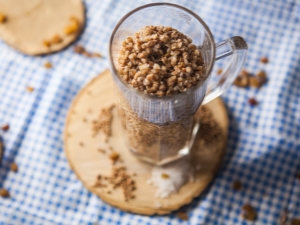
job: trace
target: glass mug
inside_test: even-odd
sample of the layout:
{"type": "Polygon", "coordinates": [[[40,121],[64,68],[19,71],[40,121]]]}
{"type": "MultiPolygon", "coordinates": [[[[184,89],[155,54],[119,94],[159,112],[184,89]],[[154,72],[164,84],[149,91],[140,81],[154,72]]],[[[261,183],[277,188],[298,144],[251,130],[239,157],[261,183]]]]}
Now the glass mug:
{"type": "Polygon", "coordinates": [[[154,3],[139,7],[130,12],[121,19],[113,31],[111,36],[109,49],[111,70],[114,82],[115,90],[118,101],[119,112],[121,116],[124,129],[124,134],[127,146],[131,152],[139,158],[146,161],[157,165],[161,165],[183,157],[189,153],[199,128],[199,122],[194,123],[194,115],[201,104],[205,104],[219,96],[231,85],[239,73],[245,61],[247,52],[247,44],[242,37],[233,37],[221,42],[215,44],[214,39],[208,27],[200,17],[191,11],[181,6],[168,3],[154,3]],[[191,38],[193,42],[201,51],[205,67],[205,75],[202,81],[185,92],[171,96],[165,96],[161,97],[149,95],[135,89],[125,82],[118,74],[118,55],[124,40],[142,28],[149,25],[158,26],[169,26],[174,28],[191,38]],[[230,56],[229,62],[224,68],[219,80],[213,87],[207,88],[211,72],[215,61],[226,56],[230,56]]]}

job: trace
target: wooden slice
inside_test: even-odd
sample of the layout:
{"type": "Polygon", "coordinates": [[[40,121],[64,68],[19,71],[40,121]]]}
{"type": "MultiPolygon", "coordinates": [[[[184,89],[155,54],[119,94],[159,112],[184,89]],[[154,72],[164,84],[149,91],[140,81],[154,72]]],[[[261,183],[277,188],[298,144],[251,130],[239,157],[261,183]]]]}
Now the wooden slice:
{"type": "Polygon", "coordinates": [[[30,1],[22,0],[0,0],[0,14],[6,17],[5,21],[0,22],[0,37],[7,43],[18,50],[26,54],[33,55],[45,54],[55,52],[61,50],[75,40],[81,32],[84,26],[85,21],[83,1],[79,0],[28,0],[30,1]],[[68,35],[65,32],[66,27],[74,27],[74,23],[71,18],[77,20],[78,25],[78,29],[74,32],[68,35]],[[61,38],[61,42],[54,44],[48,47],[44,44],[44,41],[51,42],[52,38],[57,35],[61,38]]]}
{"type": "Polygon", "coordinates": [[[164,199],[155,198],[156,188],[146,182],[151,176],[152,165],[139,160],[129,152],[124,143],[122,126],[116,110],[114,110],[114,115],[112,125],[112,135],[106,143],[103,136],[99,135],[92,138],[92,121],[98,117],[100,110],[115,103],[115,98],[113,88],[113,81],[109,71],[105,71],[94,79],[85,87],[80,92],[74,100],[70,108],[66,121],[64,136],[64,147],[69,163],[79,179],[82,181],[86,188],[106,202],[123,210],[135,213],[148,215],[157,214],[166,214],[171,212],[192,201],[194,197],[199,196],[213,179],[222,160],[226,145],[228,124],[227,112],[221,99],[219,98],[206,105],[212,112],[213,116],[221,130],[221,139],[210,143],[206,143],[200,147],[201,137],[198,137],[193,148],[193,162],[201,166],[200,170],[195,171],[195,182],[190,182],[184,185],[177,194],[172,194],[168,197],[164,199]],[[111,174],[112,162],[109,156],[112,147],[120,156],[124,163],[118,163],[125,166],[129,174],[136,173],[133,177],[136,183],[135,198],[126,202],[120,189],[96,188],[93,187],[95,183],[97,175],[108,176],[111,174]],[[99,148],[105,150],[105,153],[99,152],[99,148]]]}

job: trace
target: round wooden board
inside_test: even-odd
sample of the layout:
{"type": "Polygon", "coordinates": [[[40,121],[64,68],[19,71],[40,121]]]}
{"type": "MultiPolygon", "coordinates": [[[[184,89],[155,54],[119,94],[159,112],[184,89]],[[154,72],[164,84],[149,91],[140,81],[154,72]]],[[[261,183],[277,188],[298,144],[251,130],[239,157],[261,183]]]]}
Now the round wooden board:
{"type": "Polygon", "coordinates": [[[7,43],[21,52],[31,55],[47,54],[61,50],[67,46],[79,36],[85,24],[85,12],[82,0],[25,0],[22,1],[18,0],[0,0],[0,13],[6,16],[7,19],[4,23],[0,23],[0,37],[7,43]],[[79,23],[79,30],[71,35],[65,35],[64,30],[69,22],[71,17],[75,17],[79,23]],[[61,43],[51,45],[50,47],[45,46],[43,42],[50,39],[56,35],[59,35],[62,39],[61,43]]]}
{"type": "Polygon", "coordinates": [[[101,109],[115,103],[115,98],[113,88],[113,81],[109,71],[105,71],[94,79],[85,87],[80,92],[74,100],[70,108],[66,121],[64,136],[64,147],[69,163],[79,179],[82,181],[86,188],[108,203],[123,210],[135,213],[148,215],[157,214],[166,214],[177,209],[186,204],[190,203],[193,199],[201,194],[213,179],[221,163],[225,149],[227,137],[228,121],[226,109],[220,97],[206,105],[212,112],[215,119],[221,128],[222,132],[222,142],[207,143],[201,149],[197,149],[197,142],[196,140],[193,149],[193,161],[201,165],[201,169],[194,172],[195,182],[190,182],[186,184],[175,194],[171,194],[168,198],[162,199],[155,198],[156,188],[146,182],[151,176],[152,165],[139,160],[126,149],[123,137],[121,122],[116,110],[113,111],[112,134],[108,142],[104,141],[102,134],[92,138],[92,120],[97,118],[101,109]],[[111,173],[112,163],[108,155],[110,145],[121,157],[124,165],[129,173],[136,173],[137,175],[133,177],[136,183],[135,198],[126,202],[122,194],[121,190],[116,189],[110,194],[107,193],[107,189],[93,187],[98,174],[109,176],[111,173]],[[107,152],[104,154],[98,151],[99,147],[107,152]]]}

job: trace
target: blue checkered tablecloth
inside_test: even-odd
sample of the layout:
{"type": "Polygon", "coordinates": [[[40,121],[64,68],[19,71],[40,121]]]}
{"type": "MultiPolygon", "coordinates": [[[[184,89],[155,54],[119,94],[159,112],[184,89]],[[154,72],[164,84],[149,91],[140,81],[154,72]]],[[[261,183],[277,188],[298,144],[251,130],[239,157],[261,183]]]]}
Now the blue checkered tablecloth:
{"type": "Polygon", "coordinates": [[[77,43],[82,44],[89,50],[102,52],[106,56],[103,60],[86,58],[73,52],[72,46],[58,53],[41,57],[31,57],[20,54],[0,40],[0,124],[10,123],[10,130],[0,133],[5,144],[4,158],[0,170],[0,186],[9,190],[11,197],[6,199],[0,198],[0,224],[62,224],[66,225],[77,224],[171,224],[279,224],[284,210],[288,210],[288,218],[300,217],[300,181],[295,178],[295,174],[300,171],[300,1],[285,0],[269,1],[247,0],[171,1],[193,10],[203,18],[211,29],[216,41],[220,41],[231,36],[243,36],[249,44],[249,53],[245,68],[252,72],[265,68],[270,80],[261,90],[232,87],[223,96],[228,108],[230,120],[229,138],[226,156],[220,172],[211,186],[206,192],[183,209],[188,211],[189,221],[182,222],[173,214],[166,216],[144,216],[125,213],[105,203],[87,191],[71,170],[63,150],[62,132],[67,111],[74,96],[87,82],[108,67],[107,52],[108,42],[111,31],[120,18],[131,9],[152,1],[104,0],[106,1],[86,0],[87,26],[77,43]],[[248,202],[258,211],[258,217],[255,223],[247,222],[241,218],[241,207],[248,202]],[[232,182],[239,179],[243,185],[243,189],[237,192],[232,189],[232,182]],[[259,102],[258,107],[251,107],[247,102],[249,97],[255,97],[259,102]],[[19,172],[13,174],[8,167],[14,161],[19,165],[19,172]],[[270,61],[266,66],[259,63],[260,56],[267,56],[270,61]],[[54,67],[49,71],[42,66],[45,61],[50,61],[54,67]],[[34,87],[35,91],[31,93],[25,91],[28,85],[34,87]]]}

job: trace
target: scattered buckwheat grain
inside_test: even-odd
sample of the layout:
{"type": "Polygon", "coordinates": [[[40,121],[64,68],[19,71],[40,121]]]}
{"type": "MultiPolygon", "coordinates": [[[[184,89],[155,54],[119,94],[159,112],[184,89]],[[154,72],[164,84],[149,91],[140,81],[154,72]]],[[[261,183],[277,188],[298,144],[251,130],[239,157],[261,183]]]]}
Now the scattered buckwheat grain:
{"type": "Polygon", "coordinates": [[[43,43],[44,46],[48,48],[51,46],[51,42],[47,40],[44,40],[43,43]]]}
{"type": "Polygon", "coordinates": [[[257,88],[261,87],[261,84],[259,78],[255,77],[257,76],[252,76],[250,77],[249,78],[249,83],[250,87],[254,87],[257,88]]]}
{"type": "Polygon", "coordinates": [[[204,106],[201,106],[199,110],[197,112],[195,116],[199,122],[200,124],[201,129],[199,131],[199,137],[201,137],[198,141],[198,145],[201,147],[205,145],[205,144],[209,144],[214,142],[218,142],[222,140],[223,136],[223,132],[222,132],[221,128],[214,118],[212,113],[210,109],[204,106]]]}
{"type": "Polygon", "coordinates": [[[299,171],[296,175],[296,177],[300,182],[300,173],[299,171]]]}
{"type": "Polygon", "coordinates": [[[245,70],[242,70],[238,77],[236,79],[233,84],[238,87],[248,87],[249,83],[249,78],[250,74],[245,70]]]}
{"type": "Polygon", "coordinates": [[[280,225],[286,225],[286,224],[288,217],[288,211],[286,210],[285,209],[282,213],[280,220],[280,225]]]}
{"type": "Polygon", "coordinates": [[[28,92],[33,92],[34,90],[34,88],[30,86],[27,86],[26,89],[28,92]]]}
{"type": "Polygon", "coordinates": [[[4,131],[8,131],[9,129],[9,125],[7,124],[4,125],[0,128],[4,131]]]}
{"type": "Polygon", "coordinates": [[[261,84],[262,85],[266,83],[267,81],[267,73],[266,75],[265,71],[262,70],[260,71],[256,74],[256,76],[259,80],[261,84]]]}
{"type": "Polygon", "coordinates": [[[217,75],[218,75],[222,74],[223,70],[223,68],[222,70],[221,68],[217,70],[217,75]]]}
{"type": "Polygon", "coordinates": [[[82,45],[78,45],[74,47],[74,51],[75,53],[83,55],[89,58],[95,57],[100,58],[102,58],[102,55],[101,54],[97,52],[91,53],[86,50],[82,45]]]}
{"type": "Polygon", "coordinates": [[[18,167],[16,163],[14,161],[10,166],[11,171],[16,172],[18,171],[18,167]]]}
{"type": "Polygon", "coordinates": [[[58,35],[56,35],[52,37],[50,41],[52,45],[53,44],[58,44],[62,42],[64,40],[58,35]]]}
{"type": "Polygon", "coordinates": [[[102,58],[102,55],[100,53],[96,52],[94,52],[93,55],[95,57],[102,58]]]}
{"type": "Polygon", "coordinates": [[[119,159],[119,154],[115,152],[112,152],[110,155],[110,159],[115,162],[116,161],[119,159]]]}
{"type": "Polygon", "coordinates": [[[236,79],[233,84],[236,86],[245,88],[251,86],[249,87],[259,88],[267,82],[267,74],[262,70],[258,72],[255,76],[251,75],[248,71],[244,70],[242,70],[240,74],[236,79]]]}
{"type": "Polygon", "coordinates": [[[255,221],[257,217],[257,214],[255,210],[250,204],[247,204],[243,206],[242,209],[242,217],[247,220],[251,221],[255,221]]]}
{"type": "Polygon", "coordinates": [[[0,190],[0,196],[4,198],[6,198],[10,196],[9,192],[5,189],[3,188],[1,189],[0,190]]]}
{"type": "Polygon", "coordinates": [[[237,181],[233,182],[232,188],[236,191],[238,191],[242,189],[242,183],[240,181],[237,181]]]}
{"type": "Polygon", "coordinates": [[[99,148],[98,151],[104,154],[106,153],[106,151],[102,149],[99,148]]]}
{"type": "Polygon", "coordinates": [[[44,67],[48,69],[52,68],[52,64],[50,62],[46,62],[44,65],[44,67]]]}
{"type": "Polygon", "coordinates": [[[260,62],[265,63],[263,64],[267,64],[269,61],[270,60],[266,57],[261,57],[260,62]]]}
{"type": "Polygon", "coordinates": [[[179,212],[175,215],[182,220],[187,221],[188,220],[188,216],[186,212],[179,212]]]}
{"type": "Polygon", "coordinates": [[[93,135],[94,136],[100,131],[102,131],[105,136],[105,139],[108,140],[108,139],[112,134],[111,128],[111,124],[113,119],[113,115],[112,111],[114,107],[114,105],[112,105],[108,107],[102,109],[97,119],[93,121],[92,125],[93,135]]]}
{"type": "Polygon", "coordinates": [[[74,52],[79,54],[83,54],[84,51],[85,53],[85,48],[84,47],[80,45],[76,45],[74,48],[74,52]]]}
{"type": "Polygon", "coordinates": [[[250,98],[248,101],[249,104],[253,106],[259,105],[258,104],[258,103],[256,99],[254,98],[250,98]]]}
{"type": "Polygon", "coordinates": [[[7,17],[3,14],[0,12],[0,23],[5,23],[7,21],[7,17]]]}
{"type": "Polygon", "coordinates": [[[80,25],[78,19],[75,17],[71,17],[69,20],[68,24],[65,28],[65,30],[64,30],[66,35],[70,35],[75,33],[78,32],[78,31],[80,27],[80,25]]]}
{"type": "Polygon", "coordinates": [[[163,173],[161,174],[162,178],[167,179],[169,178],[169,175],[165,173],[163,173]]]}
{"type": "Polygon", "coordinates": [[[291,221],[291,225],[300,225],[300,219],[296,218],[293,218],[291,221]]]}
{"type": "MultiPolygon", "coordinates": [[[[134,194],[133,193],[136,188],[135,182],[130,175],[126,172],[126,168],[124,167],[113,167],[112,170],[111,176],[105,177],[103,177],[103,181],[101,175],[99,180],[99,174],[96,181],[96,182],[93,187],[97,188],[101,188],[112,187],[112,189],[121,188],[123,191],[123,193],[125,201],[135,198],[134,194]]],[[[112,192],[110,190],[106,192],[109,194],[112,192]]]]}

